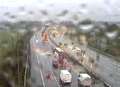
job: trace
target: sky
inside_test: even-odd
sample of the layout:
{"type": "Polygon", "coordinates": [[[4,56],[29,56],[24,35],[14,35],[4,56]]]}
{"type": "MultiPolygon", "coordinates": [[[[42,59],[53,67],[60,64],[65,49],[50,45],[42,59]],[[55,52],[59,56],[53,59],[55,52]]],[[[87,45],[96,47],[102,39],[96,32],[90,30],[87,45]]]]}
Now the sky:
{"type": "MultiPolygon", "coordinates": [[[[74,13],[79,11],[81,14],[86,16],[86,15],[91,18],[97,20],[120,21],[120,1],[118,0],[0,0],[0,10],[1,14],[0,15],[1,19],[0,20],[7,20],[7,18],[2,15],[6,12],[10,12],[11,14],[15,14],[19,16],[21,18],[17,18],[20,19],[24,17],[26,17],[27,13],[26,12],[22,12],[18,11],[18,8],[21,7],[25,7],[26,11],[33,11],[35,12],[34,17],[30,17],[32,20],[32,18],[37,19],[39,18],[36,16],[39,16],[37,12],[40,9],[45,9],[49,11],[50,12],[51,12],[50,16],[51,18],[53,17],[53,13],[56,14],[57,14],[56,12],[60,13],[59,12],[66,9],[73,12],[74,13]],[[35,17],[37,18],[34,18],[35,17]]],[[[28,19],[28,18],[29,17],[25,18],[28,19]]]]}

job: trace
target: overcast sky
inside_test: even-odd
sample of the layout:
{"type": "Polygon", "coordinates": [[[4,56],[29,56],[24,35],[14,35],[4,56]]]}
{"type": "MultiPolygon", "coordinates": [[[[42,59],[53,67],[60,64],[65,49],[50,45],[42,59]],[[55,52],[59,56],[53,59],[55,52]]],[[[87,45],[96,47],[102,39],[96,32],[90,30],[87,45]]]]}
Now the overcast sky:
{"type": "MultiPolygon", "coordinates": [[[[37,11],[37,9],[47,9],[48,11],[55,12],[60,11],[66,9],[70,11],[79,11],[82,13],[80,14],[86,15],[90,15],[88,16],[94,19],[101,20],[107,20],[120,21],[120,1],[118,0],[0,0],[0,13],[1,11],[0,18],[1,16],[3,20],[5,19],[2,14],[8,11],[9,12],[13,13],[11,14],[16,14],[20,15],[17,9],[22,6],[26,8],[24,9],[35,11],[37,11]],[[82,7],[83,5],[84,7],[84,8],[82,7]]],[[[26,14],[24,13],[23,13],[21,14],[26,14]]]]}

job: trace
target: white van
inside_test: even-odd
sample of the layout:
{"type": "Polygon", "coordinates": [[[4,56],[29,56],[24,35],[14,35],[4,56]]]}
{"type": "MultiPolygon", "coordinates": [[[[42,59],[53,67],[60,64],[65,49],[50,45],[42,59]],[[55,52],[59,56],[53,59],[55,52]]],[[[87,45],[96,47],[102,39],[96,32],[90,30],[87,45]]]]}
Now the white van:
{"type": "Polygon", "coordinates": [[[67,70],[61,70],[60,73],[60,80],[63,84],[67,83],[71,83],[72,81],[72,77],[71,73],[67,70]]]}

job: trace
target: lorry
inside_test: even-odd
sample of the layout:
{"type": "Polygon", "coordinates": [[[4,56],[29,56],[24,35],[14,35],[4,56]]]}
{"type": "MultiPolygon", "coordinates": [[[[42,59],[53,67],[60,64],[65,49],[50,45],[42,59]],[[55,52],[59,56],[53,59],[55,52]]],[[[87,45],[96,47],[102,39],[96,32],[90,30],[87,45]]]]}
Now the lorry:
{"type": "Polygon", "coordinates": [[[59,49],[61,48],[56,48],[54,54],[55,55],[53,60],[53,64],[54,66],[58,66],[59,64],[60,67],[64,67],[67,61],[66,59],[67,57],[63,50],[59,49]]]}

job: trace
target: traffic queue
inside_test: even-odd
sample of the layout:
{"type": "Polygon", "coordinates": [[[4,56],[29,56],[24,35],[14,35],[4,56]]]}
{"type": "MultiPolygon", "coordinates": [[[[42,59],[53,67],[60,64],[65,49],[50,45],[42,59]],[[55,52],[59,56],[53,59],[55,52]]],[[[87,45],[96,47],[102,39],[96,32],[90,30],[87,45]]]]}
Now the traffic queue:
{"type": "MultiPolygon", "coordinates": [[[[68,84],[71,85],[72,81],[72,73],[71,75],[72,65],[66,60],[70,57],[66,54],[68,53],[63,52],[65,51],[60,48],[58,47],[54,49],[54,57],[52,63],[54,68],[56,69],[60,69],[60,83],[64,85],[64,84],[68,84]]],[[[83,73],[80,72],[77,79],[78,83],[78,86],[81,87],[91,87],[92,85],[92,79],[90,75],[86,73],[81,72],[83,73]]]]}
{"type": "MultiPolygon", "coordinates": [[[[55,48],[54,50],[53,48],[54,59],[53,57],[52,64],[55,69],[60,69],[60,77],[59,75],[60,79],[60,83],[63,84],[61,85],[68,84],[70,85],[72,82],[72,73],[71,75],[72,66],[67,60],[69,57],[67,53],[62,49],[60,48],[62,48],[62,44],[60,44],[60,46],[55,48]]],[[[91,87],[92,85],[92,81],[91,76],[86,73],[79,73],[77,80],[78,80],[78,86],[81,87],[91,87]]],[[[50,33],[48,33],[44,31],[43,30],[42,37],[42,41],[46,43],[48,43],[49,40],[47,39],[50,39],[49,34],[50,33]]],[[[52,77],[51,73],[48,73],[46,77],[47,79],[51,79],[51,75],[52,77]]],[[[79,51],[77,54],[79,55],[79,51]]],[[[78,51],[80,50],[78,49],[77,49],[78,51]]]]}

